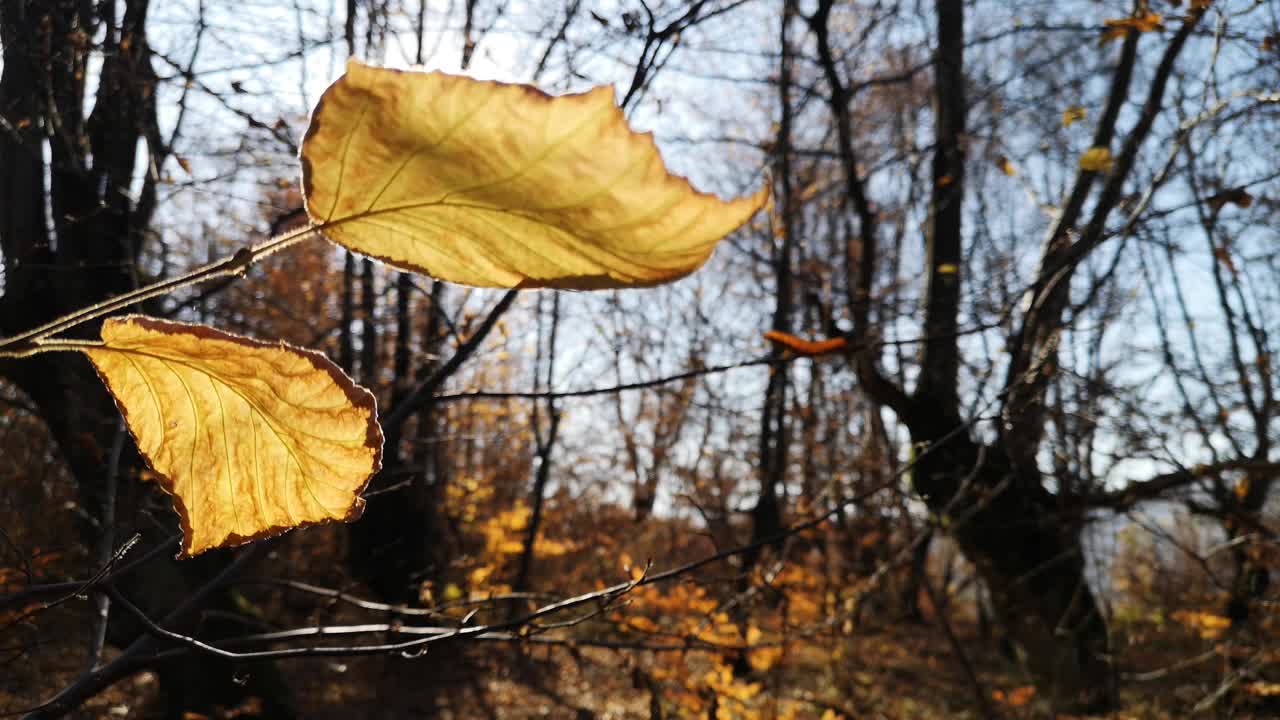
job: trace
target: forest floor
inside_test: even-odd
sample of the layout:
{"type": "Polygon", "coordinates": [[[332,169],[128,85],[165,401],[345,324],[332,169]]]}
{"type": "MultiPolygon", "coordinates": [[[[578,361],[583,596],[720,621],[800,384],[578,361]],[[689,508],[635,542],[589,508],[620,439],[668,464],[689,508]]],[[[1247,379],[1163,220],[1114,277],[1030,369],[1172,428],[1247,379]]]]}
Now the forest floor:
{"type": "MultiPolygon", "coordinates": [[[[414,718],[521,720],[649,720],[656,700],[666,718],[812,718],[819,720],[982,718],[973,684],[937,626],[897,623],[860,628],[844,637],[834,649],[808,643],[764,673],[749,673],[748,693],[725,692],[715,708],[706,704],[694,711],[680,698],[686,691],[679,682],[650,682],[688,661],[669,653],[538,647],[521,650],[508,645],[471,646],[461,653],[432,652],[420,658],[384,657],[297,660],[281,665],[302,717],[316,720],[414,718]]],[[[1223,654],[1227,646],[1188,634],[1173,640],[1167,631],[1146,635],[1135,626],[1123,654],[1122,709],[1099,717],[1120,720],[1172,720],[1184,718],[1280,718],[1280,688],[1240,674],[1242,663],[1223,654]],[[1225,686],[1224,677],[1236,677],[1236,682],[1225,686]]],[[[954,629],[976,674],[989,711],[1000,719],[1054,718],[1022,674],[989,643],[980,642],[977,626],[957,624],[954,629]]],[[[75,718],[150,718],[159,715],[157,675],[142,672],[90,700],[75,718]]],[[[44,674],[23,690],[3,681],[0,706],[10,710],[34,699],[30,691],[39,685],[43,694],[75,676],[75,663],[69,657],[63,671],[44,674]]],[[[189,714],[184,720],[266,717],[257,698],[207,715],[189,714]]],[[[1254,656],[1276,664],[1275,650],[1254,656]]]]}

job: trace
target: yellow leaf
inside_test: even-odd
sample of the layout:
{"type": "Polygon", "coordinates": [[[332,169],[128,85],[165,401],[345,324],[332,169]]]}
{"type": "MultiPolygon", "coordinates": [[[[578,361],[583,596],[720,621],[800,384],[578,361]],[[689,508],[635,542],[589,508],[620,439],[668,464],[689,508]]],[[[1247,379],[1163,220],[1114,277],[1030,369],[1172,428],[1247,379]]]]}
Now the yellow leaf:
{"type": "Polygon", "coordinates": [[[644,633],[655,633],[659,631],[658,625],[650,618],[643,616],[629,616],[626,622],[627,627],[644,633]]]}
{"type": "Polygon", "coordinates": [[[468,577],[469,584],[473,586],[480,586],[485,585],[493,573],[495,569],[494,567],[485,565],[472,570],[468,577]]]}
{"type": "Polygon", "coordinates": [[[841,337],[822,340],[808,340],[780,331],[771,330],[764,333],[764,338],[782,346],[798,355],[807,356],[817,356],[837,351],[844,348],[847,344],[847,340],[841,337]]]}
{"type": "Polygon", "coordinates": [[[1280,683],[1276,683],[1261,681],[1255,681],[1245,686],[1245,691],[1252,695],[1263,697],[1273,697],[1280,696],[1280,683]]]}
{"type": "Polygon", "coordinates": [[[958,273],[959,269],[957,264],[953,263],[942,263],[937,266],[937,272],[942,275],[953,275],[958,273]]]}
{"type": "Polygon", "coordinates": [[[721,238],[747,221],[768,199],[768,189],[731,201],[695,191],[686,179],[668,173],[651,135],[630,130],[608,87],[554,98],[530,86],[481,81],[437,72],[399,71],[368,66],[351,60],[344,75],[327,90],[316,107],[302,148],[303,186],[309,215],[337,243],[395,266],[463,284],[490,287],[545,287],[591,289],[657,285],[683,277],[704,264],[721,238]]]}
{"type": "Polygon", "coordinates": [[[523,542],[518,540],[506,540],[498,543],[495,551],[501,554],[517,554],[523,552],[523,542]]]}
{"type": "Polygon", "coordinates": [[[1017,172],[1016,168],[1006,156],[1001,155],[996,158],[995,162],[1002,172],[1008,176],[1015,176],[1017,172]]]}
{"type": "Polygon", "coordinates": [[[184,531],[180,557],[278,534],[288,529],[330,520],[350,521],[360,517],[364,503],[359,494],[380,466],[382,438],[373,397],[321,354],[280,343],[263,342],[201,326],[137,316],[108,319],[102,327],[102,346],[84,350],[113,395],[141,451],[164,489],[171,494],[184,531]]]}
{"type": "Polygon", "coordinates": [[[1079,162],[1079,166],[1082,170],[1094,172],[1107,172],[1112,168],[1114,161],[1109,149],[1105,147],[1095,146],[1084,152],[1080,157],[1079,162]]]}
{"type": "Polygon", "coordinates": [[[1076,122],[1084,119],[1087,115],[1087,110],[1083,107],[1077,105],[1073,105],[1064,110],[1062,116],[1062,125],[1066,128],[1076,122]]]}
{"type": "Polygon", "coordinates": [[[748,660],[752,668],[758,672],[765,672],[777,664],[782,657],[784,650],[780,647],[767,647],[751,650],[748,655],[748,660]]]}
{"type": "Polygon", "coordinates": [[[1218,637],[1230,627],[1231,619],[1212,613],[1199,611],[1179,610],[1172,614],[1173,619],[1196,630],[1202,638],[1210,640],[1218,637]]]}

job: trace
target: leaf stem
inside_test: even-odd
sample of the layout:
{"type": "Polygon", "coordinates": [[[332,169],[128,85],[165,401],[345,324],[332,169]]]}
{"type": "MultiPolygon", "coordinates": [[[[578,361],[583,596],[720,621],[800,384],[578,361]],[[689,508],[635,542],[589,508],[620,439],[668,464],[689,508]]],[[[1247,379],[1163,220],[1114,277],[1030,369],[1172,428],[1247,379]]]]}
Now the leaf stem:
{"type": "Polygon", "coordinates": [[[89,321],[103,317],[125,307],[211,280],[244,275],[252,264],[268,256],[318,235],[324,225],[309,225],[270,238],[256,245],[244,247],[231,255],[196,268],[182,275],[153,283],[78,310],[38,327],[8,338],[0,338],[0,358],[20,358],[47,351],[78,350],[91,345],[92,341],[52,339],[52,336],[89,321]]]}

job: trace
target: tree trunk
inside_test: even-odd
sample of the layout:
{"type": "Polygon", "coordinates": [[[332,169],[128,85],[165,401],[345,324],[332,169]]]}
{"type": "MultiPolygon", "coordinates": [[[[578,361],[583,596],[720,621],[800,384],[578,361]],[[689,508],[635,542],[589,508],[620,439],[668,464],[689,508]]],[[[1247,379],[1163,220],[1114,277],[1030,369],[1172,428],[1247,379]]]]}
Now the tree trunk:
{"type": "MultiPolygon", "coordinates": [[[[0,0],[0,40],[4,53],[4,69],[0,81],[0,111],[12,132],[0,132],[0,246],[4,259],[4,295],[0,297],[0,336],[15,334],[137,286],[137,262],[155,206],[155,173],[148,173],[136,201],[128,192],[137,171],[139,141],[145,141],[149,162],[161,167],[167,149],[159,142],[154,102],[155,76],[146,39],[147,0],[96,5],[69,1],[0,0]],[[86,82],[95,48],[79,40],[103,32],[97,94],[86,118],[86,82]]],[[[154,485],[137,481],[143,463],[130,442],[117,467],[119,482],[113,517],[105,517],[108,457],[117,431],[118,410],[88,362],[80,355],[59,353],[18,360],[0,360],[0,375],[26,393],[37,408],[75,482],[84,522],[82,541],[91,548],[102,544],[102,521],[112,522],[117,545],[137,531],[145,545],[168,541],[146,511],[172,504],[154,485]]],[[[211,712],[215,706],[234,707],[250,694],[283,699],[271,709],[274,717],[292,717],[288,694],[271,664],[258,666],[252,683],[234,683],[233,667],[203,660],[167,665],[161,675],[161,689],[166,698],[165,718],[211,712]]],[[[116,586],[152,617],[160,617],[225,565],[226,556],[214,555],[181,563],[163,558],[144,564],[116,586]]],[[[109,613],[107,641],[120,645],[131,643],[143,629],[126,612],[109,613]]],[[[219,592],[208,607],[235,613],[228,594],[219,592]]],[[[73,330],[74,336],[95,337],[98,322],[73,330]]],[[[217,628],[204,627],[199,637],[217,640],[217,628]]]]}
{"type": "Polygon", "coordinates": [[[1114,703],[1107,627],[1086,578],[1080,523],[1072,516],[1056,509],[1054,498],[1038,484],[1016,477],[1006,454],[999,449],[977,445],[963,435],[947,439],[913,430],[913,441],[927,443],[929,448],[913,469],[913,485],[990,587],[992,606],[1040,692],[1056,709],[1066,712],[1101,712],[1114,703]]]}

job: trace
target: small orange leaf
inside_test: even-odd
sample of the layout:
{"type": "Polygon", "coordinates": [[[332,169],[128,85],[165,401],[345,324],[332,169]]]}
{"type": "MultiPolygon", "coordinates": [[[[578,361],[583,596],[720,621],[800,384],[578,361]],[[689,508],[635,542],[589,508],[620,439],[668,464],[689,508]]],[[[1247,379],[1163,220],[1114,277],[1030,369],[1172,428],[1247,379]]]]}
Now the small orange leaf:
{"type": "Polygon", "coordinates": [[[800,338],[792,334],[771,330],[764,333],[766,339],[782,346],[798,355],[812,357],[831,353],[847,347],[847,340],[842,337],[814,341],[800,338]]]}
{"type": "Polygon", "coordinates": [[[1000,155],[995,160],[996,165],[1000,168],[1002,172],[1008,176],[1013,176],[1017,174],[1017,170],[1005,155],[1000,155]]]}
{"type": "Polygon", "coordinates": [[[1063,111],[1061,123],[1064,127],[1068,127],[1076,122],[1084,119],[1087,115],[1087,109],[1078,105],[1072,105],[1063,111]]]}
{"type": "Polygon", "coordinates": [[[1115,39],[1124,37],[1130,32],[1150,32],[1164,29],[1162,16],[1147,9],[1138,9],[1132,17],[1109,19],[1104,21],[1105,28],[1100,40],[1100,44],[1104,45],[1115,39]]]}

